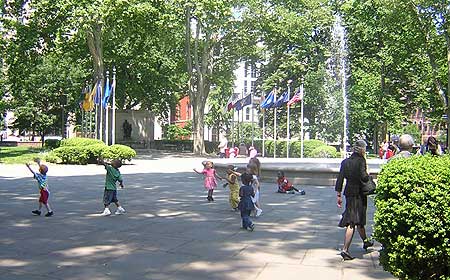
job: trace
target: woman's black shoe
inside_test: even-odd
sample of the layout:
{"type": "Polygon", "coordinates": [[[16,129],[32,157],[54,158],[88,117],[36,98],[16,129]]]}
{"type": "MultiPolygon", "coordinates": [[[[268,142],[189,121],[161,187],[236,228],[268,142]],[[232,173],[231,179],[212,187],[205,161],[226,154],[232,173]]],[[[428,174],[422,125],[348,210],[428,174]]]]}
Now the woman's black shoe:
{"type": "Polygon", "coordinates": [[[370,247],[371,247],[375,244],[374,243],[373,241],[364,241],[363,245],[363,249],[366,250],[370,247]]]}
{"type": "Polygon", "coordinates": [[[342,251],[340,254],[344,261],[351,260],[352,260],[355,258],[351,256],[348,252],[342,251]]]}

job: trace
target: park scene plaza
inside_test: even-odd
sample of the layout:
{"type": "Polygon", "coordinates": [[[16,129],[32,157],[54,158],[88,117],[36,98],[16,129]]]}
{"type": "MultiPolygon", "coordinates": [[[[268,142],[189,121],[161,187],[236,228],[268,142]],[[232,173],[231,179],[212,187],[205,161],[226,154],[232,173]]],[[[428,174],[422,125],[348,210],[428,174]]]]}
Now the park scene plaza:
{"type": "Polygon", "coordinates": [[[444,0],[344,0],[340,1],[318,0],[187,0],[17,1],[7,0],[0,3],[0,279],[272,279],[277,278],[450,280],[450,4],[444,0]]]}
{"type": "MultiPolygon", "coordinates": [[[[368,251],[362,250],[362,242],[355,239],[352,250],[357,259],[351,262],[343,262],[339,253],[342,246],[342,232],[337,226],[342,211],[336,207],[333,186],[300,186],[306,191],[306,195],[286,194],[276,194],[276,181],[262,182],[262,199],[264,214],[254,220],[255,230],[250,232],[240,229],[240,213],[232,211],[228,204],[228,191],[220,187],[215,195],[215,203],[208,203],[205,199],[201,177],[192,172],[192,167],[201,168],[202,158],[168,155],[138,157],[132,164],[121,167],[125,188],[119,191],[119,199],[127,211],[124,215],[101,216],[104,179],[104,168],[100,165],[74,166],[60,166],[50,165],[49,180],[52,203],[55,213],[54,217],[32,216],[30,212],[37,199],[34,184],[24,165],[1,165],[0,179],[2,203],[0,268],[3,279],[275,279],[281,275],[286,279],[296,279],[300,276],[306,279],[394,279],[378,265],[379,243],[368,251]]],[[[373,205],[369,202],[368,221],[369,226],[373,216],[373,205]]]]}

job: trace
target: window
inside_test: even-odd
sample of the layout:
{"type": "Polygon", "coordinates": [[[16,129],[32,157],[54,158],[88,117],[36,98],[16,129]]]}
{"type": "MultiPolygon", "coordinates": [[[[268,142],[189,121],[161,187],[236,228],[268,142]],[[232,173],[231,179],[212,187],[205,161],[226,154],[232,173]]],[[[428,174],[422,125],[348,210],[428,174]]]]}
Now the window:
{"type": "Polygon", "coordinates": [[[245,97],[247,94],[247,82],[245,79],[244,84],[244,86],[243,91],[245,97]]]}
{"type": "Polygon", "coordinates": [[[250,119],[250,107],[246,107],[245,112],[245,118],[248,122],[250,119]]]}
{"type": "Polygon", "coordinates": [[[251,81],[251,84],[250,93],[253,94],[256,92],[256,81],[251,81]]]}
{"type": "Polygon", "coordinates": [[[249,64],[246,62],[244,66],[244,77],[247,77],[248,76],[248,72],[249,64]]]}
{"type": "Polygon", "coordinates": [[[256,65],[252,64],[254,65],[251,65],[251,76],[252,78],[256,78],[257,76],[257,70],[256,65]]]}

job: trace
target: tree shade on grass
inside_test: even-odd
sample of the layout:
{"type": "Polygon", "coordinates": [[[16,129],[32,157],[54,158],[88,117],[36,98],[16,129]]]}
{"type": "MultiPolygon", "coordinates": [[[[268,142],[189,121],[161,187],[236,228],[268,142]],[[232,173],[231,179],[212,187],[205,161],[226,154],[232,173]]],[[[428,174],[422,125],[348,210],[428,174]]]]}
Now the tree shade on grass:
{"type": "Polygon", "coordinates": [[[21,147],[1,147],[0,150],[0,163],[9,164],[23,164],[32,161],[34,158],[39,157],[42,155],[43,150],[39,148],[21,147]]]}

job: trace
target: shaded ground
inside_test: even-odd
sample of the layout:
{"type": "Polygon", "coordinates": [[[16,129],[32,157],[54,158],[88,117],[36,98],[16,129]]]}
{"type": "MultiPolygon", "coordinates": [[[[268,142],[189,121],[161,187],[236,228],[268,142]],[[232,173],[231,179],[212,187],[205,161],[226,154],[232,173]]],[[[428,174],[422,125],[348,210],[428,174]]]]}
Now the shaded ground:
{"type": "MultiPolygon", "coordinates": [[[[229,210],[228,192],[220,187],[215,193],[215,203],[208,203],[202,185],[202,177],[191,172],[192,168],[200,168],[201,159],[185,155],[155,155],[142,156],[132,164],[121,167],[125,182],[125,189],[119,191],[119,198],[128,212],[123,216],[97,217],[102,210],[104,170],[101,166],[50,166],[51,201],[56,215],[50,218],[32,216],[30,212],[37,204],[37,188],[23,165],[0,165],[0,279],[242,279],[274,279],[281,276],[286,279],[394,279],[378,266],[378,246],[368,252],[361,250],[362,243],[356,235],[351,251],[357,259],[350,262],[342,262],[338,249],[342,246],[343,230],[336,226],[340,217],[340,210],[335,207],[335,194],[331,186],[301,186],[306,190],[307,196],[275,194],[275,186],[268,183],[263,183],[263,216],[255,220],[256,228],[254,232],[240,230],[240,215],[229,210]]],[[[368,224],[372,224],[373,208],[371,203],[368,224]]]]}

